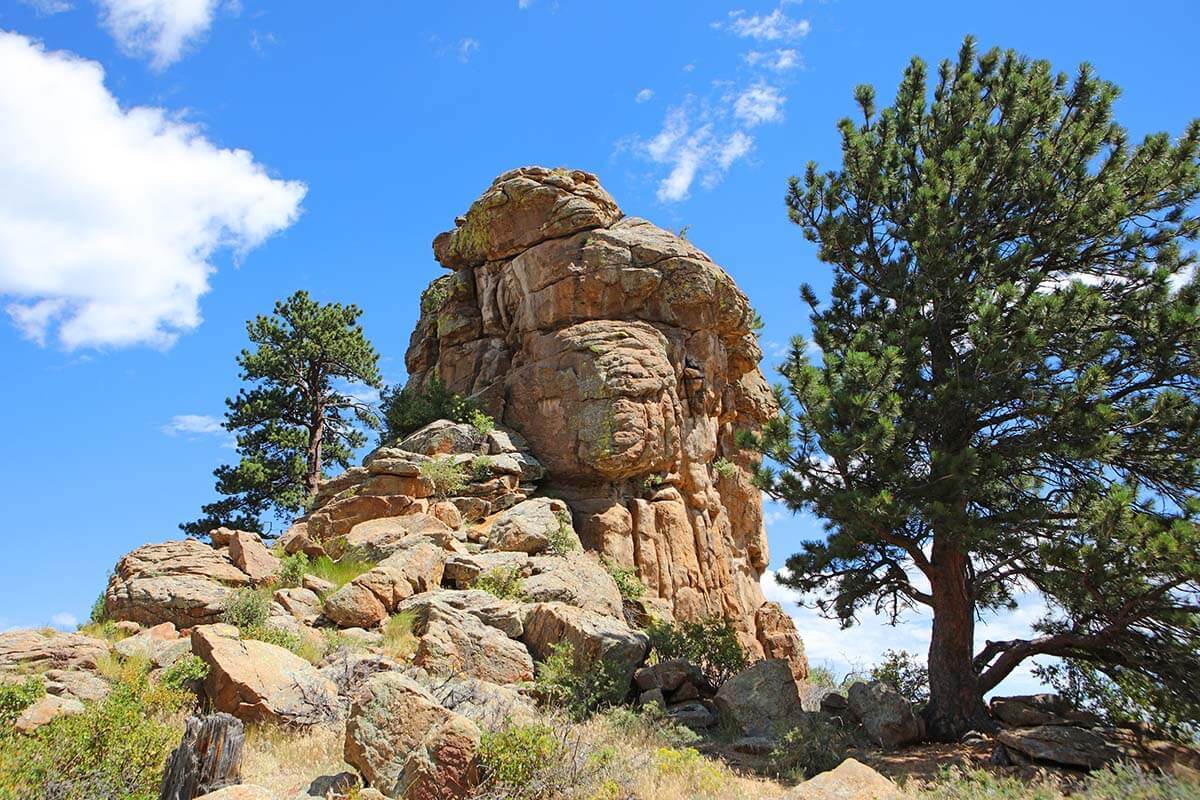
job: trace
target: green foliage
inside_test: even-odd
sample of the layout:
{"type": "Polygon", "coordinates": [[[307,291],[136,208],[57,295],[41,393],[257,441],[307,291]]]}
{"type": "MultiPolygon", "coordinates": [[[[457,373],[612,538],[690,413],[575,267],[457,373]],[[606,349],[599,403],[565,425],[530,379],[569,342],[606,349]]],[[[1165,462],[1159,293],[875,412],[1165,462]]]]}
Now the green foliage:
{"type": "Polygon", "coordinates": [[[209,665],[198,656],[189,653],[179,658],[176,662],[165,669],[159,679],[160,683],[169,689],[176,690],[183,690],[207,678],[210,671],[209,665]]]}
{"type": "Polygon", "coordinates": [[[232,625],[243,631],[264,626],[270,614],[271,597],[267,592],[246,587],[238,590],[227,599],[222,616],[222,621],[227,624],[232,625]]]}
{"type": "Polygon", "coordinates": [[[473,409],[468,415],[468,422],[478,433],[485,436],[496,428],[494,418],[479,409],[473,409]]]}
{"type": "Polygon", "coordinates": [[[413,627],[415,620],[415,612],[405,611],[391,616],[384,625],[382,648],[385,654],[401,662],[407,662],[412,658],[419,642],[413,631],[413,627]]]}
{"type": "Polygon", "coordinates": [[[726,479],[729,479],[735,476],[737,472],[737,466],[731,461],[724,457],[720,457],[713,462],[714,469],[719,476],[726,479]]]}
{"type": "Polygon", "coordinates": [[[537,800],[550,797],[536,789],[537,783],[535,779],[547,765],[561,760],[566,755],[564,743],[551,726],[540,724],[508,726],[498,731],[482,734],[479,752],[481,769],[486,788],[504,792],[506,797],[516,800],[537,800]]]}
{"type": "Polygon", "coordinates": [[[479,455],[472,459],[471,464],[471,473],[474,480],[479,481],[487,480],[490,476],[495,462],[492,457],[485,455],[479,455]]]}
{"type": "Polygon", "coordinates": [[[473,402],[456,393],[449,391],[440,379],[435,376],[427,380],[423,388],[410,384],[404,387],[393,386],[383,392],[381,402],[384,429],[379,442],[385,444],[396,441],[439,419],[447,419],[457,422],[471,422],[474,415],[481,412],[473,402]]]}
{"type": "Polygon", "coordinates": [[[703,738],[690,728],[673,722],[668,718],[664,709],[655,703],[637,707],[617,706],[603,712],[604,722],[617,733],[632,739],[651,739],[671,747],[682,747],[695,744],[703,738]]]}
{"type": "Polygon", "coordinates": [[[517,569],[498,566],[485,573],[479,574],[471,588],[488,592],[501,599],[521,600],[525,598],[522,577],[517,569]]]}
{"type": "Polygon", "coordinates": [[[685,779],[687,785],[685,790],[690,797],[713,797],[724,785],[724,776],[716,766],[704,758],[696,749],[689,747],[679,748],[661,747],[654,751],[653,763],[656,770],[662,775],[685,779]]]}
{"type": "Polygon", "coordinates": [[[835,767],[845,759],[847,750],[852,743],[852,739],[840,724],[821,714],[805,714],[802,724],[789,730],[779,739],[770,756],[770,769],[773,774],[791,781],[800,781],[835,767]]]}
{"type": "Polygon", "coordinates": [[[777,392],[783,413],[749,440],[780,467],[760,469],[755,481],[779,500],[827,519],[828,539],[808,543],[788,561],[784,581],[847,625],[860,609],[886,610],[895,622],[916,605],[929,606],[937,619],[930,654],[931,699],[927,718],[934,736],[954,739],[983,714],[981,697],[1028,657],[1044,654],[1093,665],[1111,678],[1137,672],[1194,719],[1199,708],[1200,634],[1200,537],[1196,496],[1200,478],[1200,283],[1185,278],[1196,257],[1186,246],[1200,233],[1200,121],[1178,137],[1154,133],[1135,145],[1111,117],[1117,89],[1082,66],[1074,80],[1010,51],[979,54],[968,38],[956,61],[941,64],[931,96],[926,64],[913,59],[890,106],[879,111],[870,86],[855,90],[861,118],[841,121],[842,168],[822,174],[813,163],[789,184],[788,212],[833,271],[830,303],[821,307],[811,287],[802,288],[822,365],[811,364],[806,341],[797,337],[781,370],[788,384],[777,392]],[[1031,584],[1049,596],[1051,612],[1033,635],[972,652],[972,620],[980,611],[1008,608],[1031,584]]]}
{"type": "Polygon", "coordinates": [[[12,725],[24,710],[46,694],[45,686],[41,678],[37,676],[27,676],[23,682],[6,682],[0,683],[0,737],[10,733],[12,725]]]}
{"type": "Polygon", "coordinates": [[[601,561],[605,569],[615,582],[621,597],[625,600],[635,600],[641,598],[646,593],[646,587],[633,569],[622,566],[606,556],[601,555],[601,561]]]}
{"type": "Polygon", "coordinates": [[[565,511],[555,511],[557,526],[548,532],[548,543],[546,551],[549,555],[563,556],[579,548],[578,538],[574,531],[569,513],[565,511]]]}
{"type": "Polygon", "coordinates": [[[808,677],[808,681],[809,685],[824,687],[832,690],[841,687],[832,668],[826,665],[810,666],[808,677]]]}
{"type": "Polygon", "coordinates": [[[885,684],[893,688],[911,704],[922,705],[928,700],[929,686],[928,670],[918,658],[904,650],[898,651],[890,649],[885,652],[883,660],[872,668],[870,674],[871,679],[885,684]]]}
{"type": "Polygon", "coordinates": [[[309,573],[310,565],[308,556],[302,551],[285,557],[281,560],[281,567],[276,584],[283,588],[301,586],[304,575],[309,573]]]}
{"type": "Polygon", "coordinates": [[[620,703],[630,690],[625,675],[613,665],[604,661],[578,657],[571,642],[561,641],[553,646],[549,655],[536,667],[536,689],[546,704],[563,710],[576,719],[585,719],[597,711],[620,703]]]}
{"type": "Polygon", "coordinates": [[[237,358],[241,379],[250,385],[228,400],[224,428],[236,436],[239,462],[216,469],[216,491],[223,497],[202,507],[203,518],[179,526],[190,535],[202,536],[220,525],[261,532],[263,516],[269,513],[286,520],[303,509],[315,493],[327,467],[349,468],[354,452],[367,442],[361,428],[378,429],[380,422],[371,406],[354,396],[354,386],[379,388],[378,356],[357,321],[363,312],[354,305],[320,304],[300,290],[276,305],[271,316],[259,316],[246,324],[248,336],[256,350],[243,350],[237,358]]]}
{"type": "Polygon", "coordinates": [[[155,800],[166,758],[181,736],[178,713],[195,701],[191,692],[173,690],[149,679],[146,662],[131,660],[125,664],[111,693],[103,700],[86,704],[82,715],[60,717],[29,735],[0,737],[0,799],[13,800],[28,798],[79,798],[83,800],[155,800]]]}
{"type": "Polygon", "coordinates": [[[748,326],[751,331],[756,333],[760,332],[765,328],[765,324],[760,314],[756,311],[754,311],[750,320],[748,326]]]}
{"type": "Polygon", "coordinates": [[[434,280],[423,292],[420,298],[420,308],[423,315],[432,315],[438,313],[450,298],[455,276],[447,275],[434,280]]]}
{"type": "Polygon", "coordinates": [[[647,628],[653,653],[660,660],[677,658],[684,659],[698,667],[714,687],[719,687],[732,676],[744,670],[748,665],[748,656],[738,640],[736,631],[728,620],[716,617],[709,617],[696,621],[679,623],[675,625],[656,619],[651,621],[647,628]]]}
{"type": "Polygon", "coordinates": [[[307,573],[333,584],[336,589],[340,588],[375,566],[372,562],[346,556],[336,561],[327,555],[323,555],[311,561],[307,573]]]}
{"type": "Polygon", "coordinates": [[[102,590],[94,602],[89,615],[89,621],[93,623],[102,623],[108,621],[108,616],[106,604],[106,591],[102,590]]]}
{"type": "Polygon", "coordinates": [[[950,769],[942,772],[937,779],[925,785],[917,795],[918,800],[1065,800],[1069,797],[1073,800],[1191,800],[1200,794],[1200,785],[1194,777],[1174,777],[1155,772],[1146,772],[1132,765],[1118,764],[1090,773],[1080,786],[1072,787],[1068,795],[1057,783],[1046,781],[1030,781],[1019,776],[999,774],[983,769],[950,769]]]}
{"type": "Polygon", "coordinates": [[[463,464],[456,463],[453,457],[449,456],[435,457],[421,463],[419,467],[419,474],[433,483],[435,497],[444,498],[462,490],[467,483],[466,472],[463,464]]]}

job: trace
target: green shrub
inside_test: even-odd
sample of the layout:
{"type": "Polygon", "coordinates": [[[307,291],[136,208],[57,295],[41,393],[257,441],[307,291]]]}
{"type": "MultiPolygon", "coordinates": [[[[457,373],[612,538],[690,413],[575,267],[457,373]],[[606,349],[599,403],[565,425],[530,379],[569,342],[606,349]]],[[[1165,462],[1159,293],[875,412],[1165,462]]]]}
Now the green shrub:
{"type": "Polygon", "coordinates": [[[420,476],[427,479],[433,484],[435,497],[443,498],[462,490],[467,482],[464,466],[455,462],[453,457],[445,456],[430,459],[421,463],[419,469],[420,476]]]}
{"type": "Polygon", "coordinates": [[[311,561],[309,565],[308,573],[334,585],[335,591],[364,573],[376,566],[371,562],[348,556],[336,561],[327,555],[323,555],[311,561]]]}
{"type": "Polygon", "coordinates": [[[21,683],[0,683],[0,737],[10,731],[12,725],[24,710],[46,694],[45,686],[41,678],[36,676],[29,676],[21,683]]]}
{"type": "Polygon", "coordinates": [[[626,600],[635,600],[641,598],[646,593],[646,587],[634,570],[620,565],[606,556],[602,556],[601,560],[605,569],[615,582],[622,598],[626,600]]]}
{"type": "Polygon", "coordinates": [[[679,747],[692,745],[700,741],[702,737],[690,728],[671,721],[662,707],[656,704],[648,704],[637,708],[622,706],[616,706],[604,712],[604,722],[613,730],[623,737],[631,740],[642,739],[652,740],[666,746],[679,747]]]}
{"type": "Polygon", "coordinates": [[[494,418],[479,409],[473,409],[468,416],[468,422],[478,433],[485,436],[496,428],[494,418]]]}
{"type": "Polygon", "coordinates": [[[471,463],[471,471],[473,479],[477,481],[483,481],[489,478],[495,462],[492,457],[485,455],[479,455],[474,458],[471,463]]]}
{"type": "Polygon", "coordinates": [[[613,665],[600,659],[587,659],[577,656],[571,642],[561,641],[554,645],[546,659],[536,667],[536,686],[538,693],[547,705],[562,709],[575,719],[583,719],[600,710],[621,703],[630,689],[625,675],[613,665]]]}
{"type": "Polygon", "coordinates": [[[269,615],[271,600],[269,595],[265,591],[249,588],[241,588],[227,599],[225,608],[222,615],[222,621],[238,628],[243,631],[264,626],[269,615]]]}
{"type": "Polygon", "coordinates": [[[547,766],[563,759],[566,755],[566,747],[554,729],[544,724],[512,725],[495,732],[482,734],[479,751],[481,770],[485,788],[501,793],[512,800],[532,800],[551,797],[537,779],[547,766]]]}
{"type": "Polygon", "coordinates": [[[903,650],[897,651],[888,649],[884,656],[884,660],[871,669],[871,679],[889,685],[912,704],[922,705],[928,700],[929,692],[928,670],[915,656],[903,650]]]}
{"type": "Polygon", "coordinates": [[[384,654],[402,662],[407,662],[413,657],[419,641],[413,632],[413,626],[415,619],[415,613],[411,611],[406,611],[391,616],[384,625],[382,647],[384,654]]]}
{"type": "Polygon", "coordinates": [[[700,668],[708,680],[717,687],[748,666],[748,658],[738,639],[736,631],[728,620],[716,617],[710,617],[692,622],[685,622],[675,625],[655,619],[647,627],[653,653],[661,660],[676,658],[684,659],[700,668]]]}
{"type": "Polygon", "coordinates": [[[689,747],[680,748],[662,747],[654,752],[654,767],[660,774],[684,780],[689,797],[714,797],[724,786],[724,776],[717,767],[702,756],[696,749],[689,747]]]}
{"type": "Polygon", "coordinates": [[[163,671],[159,679],[162,685],[173,690],[182,690],[190,688],[193,684],[202,681],[207,678],[210,671],[209,665],[198,656],[190,653],[183,656],[163,671]]]}
{"type": "Polygon", "coordinates": [[[450,298],[452,285],[455,279],[454,275],[446,275],[438,278],[431,282],[427,288],[422,292],[420,299],[420,308],[423,314],[430,315],[438,313],[450,298]]]}
{"type": "Polygon", "coordinates": [[[523,581],[518,570],[499,566],[477,576],[472,588],[488,592],[501,599],[520,600],[524,599],[523,581]]]}
{"type": "Polygon", "coordinates": [[[106,605],[106,591],[102,591],[94,602],[90,612],[89,619],[90,622],[98,624],[108,621],[108,617],[106,605]]]}
{"type": "Polygon", "coordinates": [[[442,419],[448,419],[457,422],[469,422],[473,413],[480,411],[473,402],[456,393],[449,391],[438,377],[431,377],[421,391],[415,388],[394,386],[384,391],[381,400],[381,409],[384,422],[384,430],[379,441],[386,444],[402,438],[432,422],[442,419]]]}
{"type": "Polygon", "coordinates": [[[737,466],[731,461],[724,457],[720,457],[713,462],[714,469],[720,477],[728,479],[734,477],[737,471],[737,466]]]}
{"type": "Polygon", "coordinates": [[[285,557],[281,560],[281,568],[276,584],[281,587],[297,587],[301,585],[305,574],[309,572],[310,566],[308,556],[303,552],[299,552],[285,557]]]}
{"type": "Polygon", "coordinates": [[[150,680],[145,661],[130,660],[124,665],[116,684],[105,699],[86,704],[82,715],[60,717],[29,735],[0,738],[0,798],[62,798],[66,800],[97,800],[111,798],[123,800],[153,800],[157,797],[165,760],[182,735],[180,712],[195,700],[191,693],[173,690],[150,680]]]}
{"type": "Polygon", "coordinates": [[[803,724],[786,732],[780,739],[770,755],[770,771],[777,776],[792,781],[799,781],[834,768],[845,759],[847,750],[852,742],[851,738],[843,728],[821,714],[805,714],[803,724]]]}
{"type": "Polygon", "coordinates": [[[555,515],[557,522],[557,527],[548,532],[548,543],[546,551],[549,555],[563,556],[578,548],[578,540],[572,526],[569,514],[564,511],[556,511],[555,515]]]}

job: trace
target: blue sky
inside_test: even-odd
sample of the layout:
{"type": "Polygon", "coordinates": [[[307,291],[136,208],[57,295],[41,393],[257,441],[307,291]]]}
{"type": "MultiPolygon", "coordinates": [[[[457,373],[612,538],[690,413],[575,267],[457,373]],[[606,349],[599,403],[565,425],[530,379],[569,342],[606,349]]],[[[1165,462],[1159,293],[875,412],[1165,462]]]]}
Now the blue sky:
{"type": "MultiPolygon", "coordinates": [[[[1040,57],[1069,72],[1085,59],[1124,89],[1117,117],[1136,136],[1159,129],[1179,133],[1200,107],[1193,60],[1200,9],[1195,3],[1035,2],[782,2],[593,3],[543,0],[425,3],[226,0],[1,0],[0,10],[0,277],[0,360],[6,367],[0,398],[8,422],[0,468],[5,493],[0,628],[83,619],[117,557],[140,544],[177,535],[176,526],[211,498],[211,469],[234,454],[215,423],[237,385],[234,357],[244,343],[244,321],[299,287],[322,299],[359,303],[389,382],[404,380],[403,356],[422,287],[439,274],[429,244],[502,171],[524,164],[562,165],[595,171],[625,211],[688,233],[739,281],[763,316],[768,365],[790,335],[808,329],[796,287],[805,280],[824,290],[829,275],[783,211],[784,181],[811,160],[837,165],[836,120],[853,111],[852,88],[868,81],[887,99],[914,53],[932,62],[955,54],[964,34],[1040,57]]],[[[895,630],[869,620],[851,634],[794,609],[814,663],[869,663],[886,647],[924,648],[928,625],[919,620],[895,630]]],[[[769,533],[776,566],[820,525],[771,509],[769,533]]],[[[993,622],[992,635],[1020,632],[1036,611],[993,622]]]]}

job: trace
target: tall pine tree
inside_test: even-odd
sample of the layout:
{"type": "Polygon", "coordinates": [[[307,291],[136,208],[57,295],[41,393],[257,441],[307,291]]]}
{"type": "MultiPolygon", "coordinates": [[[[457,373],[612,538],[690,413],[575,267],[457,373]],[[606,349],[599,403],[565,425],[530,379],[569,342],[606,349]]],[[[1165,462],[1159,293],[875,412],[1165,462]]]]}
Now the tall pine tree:
{"type": "Polygon", "coordinates": [[[377,389],[381,386],[377,354],[357,322],[362,313],[355,305],[320,304],[302,290],[277,303],[271,316],[260,316],[247,323],[247,333],[256,350],[243,350],[238,357],[242,380],[252,384],[228,400],[224,427],[236,436],[240,463],[216,469],[216,490],[224,497],[203,507],[203,518],[179,526],[191,535],[204,535],[220,524],[258,532],[262,527],[262,517],[269,513],[281,519],[298,513],[315,493],[327,467],[348,468],[354,450],[367,443],[361,427],[378,428],[380,422],[371,406],[351,392],[355,386],[377,389]]]}
{"type": "Polygon", "coordinates": [[[834,270],[830,304],[822,309],[811,287],[802,288],[823,364],[811,364],[807,343],[798,337],[782,370],[789,385],[779,391],[783,411],[753,443],[779,465],[761,469],[760,485],[795,509],[810,509],[827,520],[828,536],[788,559],[785,584],[818,595],[821,609],[849,624],[863,607],[896,619],[917,606],[932,612],[927,720],[931,737],[953,741],[969,729],[990,724],[981,698],[1029,657],[1053,654],[1116,686],[1154,687],[1158,702],[1200,713],[1200,539],[1196,493],[1200,480],[1200,324],[1194,254],[1183,248],[1200,230],[1194,206],[1200,191],[1200,121],[1175,140],[1158,133],[1133,146],[1111,115],[1118,89],[1083,66],[1073,80],[1012,52],[978,54],[968,38],[955,63],[942,62],[930,97],[925,64],[911,61],[892,105],[879,112],[870,86],[855,90],[861,119],[840,121],[842,166],[822,174],[813,163],[789,184],[789,215],[834,270]],[[1051,609],[1027,638],[977,644],[974,627],[980,612],[1011,607],[1017,596],[1039,593],[1051,609]]]}

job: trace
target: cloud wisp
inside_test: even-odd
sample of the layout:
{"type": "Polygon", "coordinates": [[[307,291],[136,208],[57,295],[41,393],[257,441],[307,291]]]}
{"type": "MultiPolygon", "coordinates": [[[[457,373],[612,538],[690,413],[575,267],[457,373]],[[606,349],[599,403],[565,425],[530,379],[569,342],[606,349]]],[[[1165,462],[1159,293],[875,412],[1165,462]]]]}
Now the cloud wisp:
{"type": "Polygon", "coordinates": [[[199,300],[208,290],[213,257],[222,250],[241,257],[296,221],[307,189],[304,183],[273,178],[249,151],[219,148],[198,129],[162,108],[123,108],[105,86],[102,66],[65,52],[53,52],[19,34],[0,32],[0,74],[22,75],[22,81],[0,81],[0,181],[23,191],[0,193],[0,296],[6,297],[5,311],[23,336],[42,345],[53,336],[66,350],[146,345],[164,349],[201,323],[199,300]]]}
{"type": "Polygon", "coordinates": [[[101,23],[107,29],[123,52],[133,57],[147,58],[154,70],[163,70],[181,59],[187,49],[206,34],[211,25],[220,0],[98,0],[101,10],[101,23]]]}

